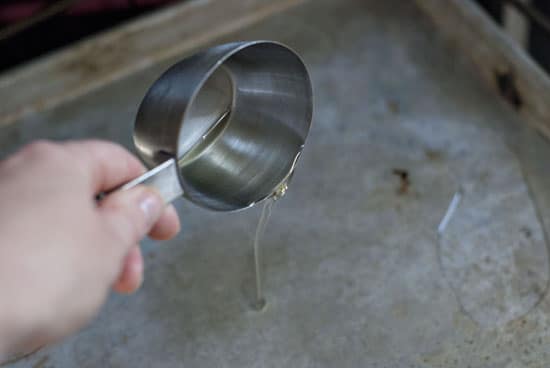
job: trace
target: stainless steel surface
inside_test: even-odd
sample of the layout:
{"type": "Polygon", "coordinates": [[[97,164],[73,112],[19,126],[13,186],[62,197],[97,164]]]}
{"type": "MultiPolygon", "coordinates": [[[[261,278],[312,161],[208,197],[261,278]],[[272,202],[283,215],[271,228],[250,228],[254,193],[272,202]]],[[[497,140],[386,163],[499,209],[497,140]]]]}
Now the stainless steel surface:
{"type": "Polygon", "coordinates": [[[134,187],[137,185],[146,185],[156,190],[162,197],[165,203],[169,203],[181,196],[183,193],[180,184],[179,184],[177,164],[174,159],[167,159],[164,163],[145,173],[141,176],[127,183],[120,188],[120,190],[126,190],[134,187]]]}
{"type": "MultiPolygon", "coordinates": [[[[154,168],[117,189],[118,190],[126,190],[134,187],[137,185],[145,185],[151,187],[159,192],[165,203],[169,203],[173,201],[184,194],[180,183],[179,174],[179,167],[183,166],[187,163],[193,161],[199,156],[212,144],[216,141],[227,125],[229,111],[226,111],[212,124],[207,132],[202,137],[198,138],[196,143],[181,157],[177,160],[170,158],[154,168]]],[[[205,123],[211,124],[211,120],[205,123]]],[[[210,109],[208,112],[214,111],[210,109]]]]}
{"type": "Polygon", "coordinates": [[[140,106],[135,125],[134,140],[138,153],[149,166],[159,165],[168,158],[177,159],[180,183],[185,197],[196,204],[213,210],[226,211],[246,208],[272,195],[291,173],[302,150],[310,127],[312,115],[312,89],[308,73],[302,61],[293,51],[278,43],[266,41],[232,43],[214,47],[186,59],[169,68],[150,88],[140,106]]]}

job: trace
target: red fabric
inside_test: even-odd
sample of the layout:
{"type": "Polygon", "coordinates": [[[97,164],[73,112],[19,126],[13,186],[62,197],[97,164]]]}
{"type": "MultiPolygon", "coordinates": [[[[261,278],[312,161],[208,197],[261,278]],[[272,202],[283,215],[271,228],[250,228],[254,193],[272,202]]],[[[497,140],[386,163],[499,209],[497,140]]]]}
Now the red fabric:
{"type": "Polygon", "coordinates": [[[122,9],[130,6],[129,0],[81,0],[71,7],[68,13],[73,14],[93,13],[101,11],[107,9],[122,9]]]}
{"type": "MultiPolygon", "coordinates": [[[[138,6],[153,6],[165,3],[173,2],[173,0],[79,0],[64,13],[68,15],[78,15],[94,13],[98,13],[111,10],[121,10],[127,8],[138,6]]],[[[0,22],[5,23],[11,23],[20,21],[33,15],[54,2],[43,0],[24,0],[6,4],[0,4],[0,22]]]]}
{"type": "Polygon", "coordinates": [[[68,13],[77,15],[78,14],[92,13],[99,12],[106,10],[122,9],[134,6],[150,6],[159,5],[165,3],[172,2],[169,0],[103,0],[81,0],[70,9],[68,13]]]}
{"type": "Polygon", "coordinates": [[[46,3],[43,1],[37,0],[39,1],[23,1],[13,4],[6,4],[0,5],[0,21],[6,23],[18,21],[26,18],[32,15],[38,11],[43,8],[46,3]]]}

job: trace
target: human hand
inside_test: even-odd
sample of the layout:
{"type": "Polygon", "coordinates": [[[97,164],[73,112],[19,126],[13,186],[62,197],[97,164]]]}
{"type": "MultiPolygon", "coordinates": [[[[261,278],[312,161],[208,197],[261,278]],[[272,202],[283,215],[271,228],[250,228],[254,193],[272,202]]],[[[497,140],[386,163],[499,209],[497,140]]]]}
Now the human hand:
{"type": "Polygon", "coordinates": [[[134,292],[142,282],[143,262],[138,243],[146,235],[161,240],[175,236],[181,226],[173,206],[165,207],[159,194],[142,186],[110,194],[98,204],[95,199],[96,195],[114,188],[140,175],[145,170],[140,162],[123,148],[115,144],[99,141],[73,141],[64,143],[41,142],[33,143],[0,163],[0,290],[0,354],[22,348],[27,349],[57,340],[81,327],[95,314],[106,299],[110,287],[119,292],[134,292]]]}

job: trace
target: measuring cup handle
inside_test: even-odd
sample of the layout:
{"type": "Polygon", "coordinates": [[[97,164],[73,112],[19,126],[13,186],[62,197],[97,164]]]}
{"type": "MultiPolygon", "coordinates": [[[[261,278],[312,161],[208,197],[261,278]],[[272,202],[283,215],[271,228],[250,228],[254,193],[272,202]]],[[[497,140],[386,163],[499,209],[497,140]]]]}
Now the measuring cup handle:
{"type": "Polygon", "coordinates": [[[162,164],[145,173],[137,178],[125,184],[116,190],[126,190],[134,187],[137,185],[146,185],[158,191],[166,204],[167,204],[184,194],[179,181],[177,163],[175,159],[169,159],[162,164]]]}

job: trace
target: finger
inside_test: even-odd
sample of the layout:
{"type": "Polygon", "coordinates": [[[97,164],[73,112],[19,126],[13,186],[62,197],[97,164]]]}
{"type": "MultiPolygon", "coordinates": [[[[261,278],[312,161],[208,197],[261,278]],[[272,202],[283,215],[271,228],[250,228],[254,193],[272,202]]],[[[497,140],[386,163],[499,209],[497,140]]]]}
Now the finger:
{"type": "Polygon", "coordinates": [[[129,190],[113,192],[104,198],[100,203],[98,209],[105,225],[109,243],[117,244],[117,246],[123,256],[132,246],[140,241],[151,229],[161,216],[164,210],[164,204],[162,199],[158,193],[143,186],[138,186],[129,190]]]}
{"type": "Polygon", "coordinates": [[[137,177],[146,170],[139,160],[122,146],[109,142],[96,140],[67,142],[63,144],[79,162],[89,179],[92,190],[96,193],[112,189],[129,181],[137,177]]]}
{"type": "Polygon", "coordinates": [[[127,294],[135,292],[140,287],[143,280],[143,276],[144,264],[140,248],[137,246],[132,247],[125,259],[123,269],[113,287],[116,292],[127,294]]]}
{"type": "Polygon", "coordinates": [[[164,211],[159,219],[155,224],[151,230],[148,235],[152,238],[158,240],[167,240],[173,238],[180,230],[180,223],[178,215],[174,207],[171,205],[166,207],[164,211]]]}

